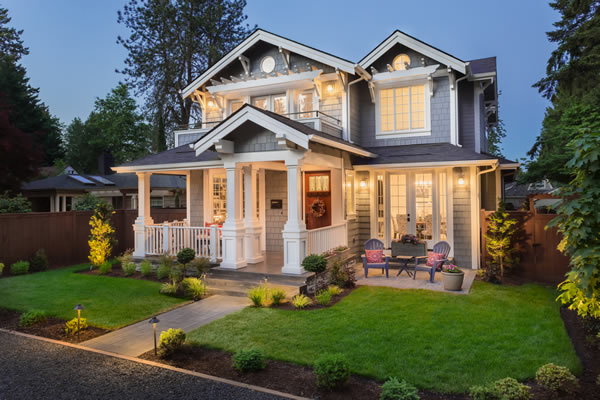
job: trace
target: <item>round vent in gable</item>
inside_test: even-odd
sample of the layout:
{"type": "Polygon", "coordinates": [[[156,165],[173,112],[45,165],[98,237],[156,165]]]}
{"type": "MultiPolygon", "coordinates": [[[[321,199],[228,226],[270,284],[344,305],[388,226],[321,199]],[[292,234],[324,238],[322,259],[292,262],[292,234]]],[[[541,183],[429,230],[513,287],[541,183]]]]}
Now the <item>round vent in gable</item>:
{"type": "Polygon", "coordinates": [[[393,67],[395,71],[406,70],[410,65],[410,58],[408,55],[404,54],[400,54],[394,58],[393,63],[393,67]]]}
{"type": "Polygon", "coordinates": [[[267,56],[262,59],[260,65],[261,71],[265,73],[270,73],[274,70],[275,66],[275,61],[273,57],[271,56],[267,56]]]}

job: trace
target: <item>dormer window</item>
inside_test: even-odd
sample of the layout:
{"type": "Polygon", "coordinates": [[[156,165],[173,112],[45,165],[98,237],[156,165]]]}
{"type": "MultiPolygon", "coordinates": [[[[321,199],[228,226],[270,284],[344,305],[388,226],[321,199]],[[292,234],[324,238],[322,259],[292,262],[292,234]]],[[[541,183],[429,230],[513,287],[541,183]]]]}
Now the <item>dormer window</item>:
{"type": "Polygon", "coordinates": [[[430,109],[429,105],[430,101],[429,91],[425,89],[425,83],[412,82],[401,86],[394,86],[390,87],[385,85],[376,88],[376,128],[377,134],[380,138],[387,137],[419,136],[430,135],[430,109]]]}
{"type": "Polygon", "coordinates": [[[269,73],[273,72],[273,71],[275,67],[275,61],[273,57],[271,56],[266,56],[261,60],[260,67],[261,71],[268,74],[269,73]]]}
{"type": "Polygon", "coordinates": [[[393,62],[393,66],[394,70],[398,71],[407,70],[410,66],[410,58],[408,55],[404,54],[399,54],[394,58],[393,62]]]}

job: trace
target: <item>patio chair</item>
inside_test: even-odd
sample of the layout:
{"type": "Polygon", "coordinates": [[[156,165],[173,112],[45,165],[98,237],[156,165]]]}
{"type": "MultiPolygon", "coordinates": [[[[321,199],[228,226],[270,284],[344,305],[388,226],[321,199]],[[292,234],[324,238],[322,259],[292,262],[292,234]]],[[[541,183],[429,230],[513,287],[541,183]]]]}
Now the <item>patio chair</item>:
{"type": "Polygon", "coordinates": [[[414,271],[413,278],[414,280],[416,277],[416,271],[425,271],[430,273],[430,282],[433,283],[436,270],[442,267],[443,264],[449,260],[447,258],[451,247],[449,243],[445,241],[440,241],[433,246],[433,252],[438,253],[443,255],[442,259],[435,261],[433,266],[428,266],[425,264],[420,264],[419,261],[426,261],[426,259],[417,260],[414,271]]]}
{"type": "MultiPolygon", "coordinates": [[[[384,256],[384,263],[368,263],[367,260],[366,254],[361,256],[363,260],[364,274],[365,278],[368,278],[368,268],[381,268],[382,274],[385,269],[386,278],[389,278],[389,256],[384,256]]],[[[380,240],[372,238],[368,240],[365,244],[365,250],[384,250],[384,244],[380,240]]]]}

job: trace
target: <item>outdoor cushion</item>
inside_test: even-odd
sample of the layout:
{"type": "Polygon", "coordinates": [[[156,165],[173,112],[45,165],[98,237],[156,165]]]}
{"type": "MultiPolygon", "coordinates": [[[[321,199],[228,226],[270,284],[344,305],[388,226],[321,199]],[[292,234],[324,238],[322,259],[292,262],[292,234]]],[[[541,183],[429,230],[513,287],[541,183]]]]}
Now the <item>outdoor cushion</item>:
{"type": "Polygon", "coordinates": [[[367,263],[372,264],[384,263],[383,262],[383,251],[382,249],[378,249],[376,250],[365,250],[366,254],[367,263]]]}
{"type": "Polygon", "coordinates": [[[436,261],[442,260],[446,257],[443,256],[445,255],[441,253],[429,252],[426,264],[427,266],[432,267],[435,265],[436,261]]]}

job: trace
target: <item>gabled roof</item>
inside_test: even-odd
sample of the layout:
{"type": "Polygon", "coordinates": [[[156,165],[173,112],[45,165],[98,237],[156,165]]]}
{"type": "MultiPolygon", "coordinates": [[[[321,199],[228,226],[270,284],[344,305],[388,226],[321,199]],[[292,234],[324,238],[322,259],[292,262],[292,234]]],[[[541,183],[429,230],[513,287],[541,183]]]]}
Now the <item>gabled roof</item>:
{"type": "Polygon", "coordinates": [[[354,63],[344,59],[289,39],[283,37],[261,29],[257,29],[226,55],[209,68],[181,91],[181,95],[185,98],[189,96],[196,89],[205,83],[212,77],[232,62],[237,62],[238,57],[242,55],[259,41],[263,41],[278,46],[295,53],[315,60],[339,69],[348,73],[354,74],[354,63]]]}
{"type": "Polygon", "coordinates": [[[400,44],[416,51],[428,57],[452,68],[464,74],[466,73],[466,63],[462,60],[443,51],[426,43],[403,32],[396,30],[375,48],[359,61],[358,65],[365,69],[372,64],[395,45],[400,44]]]}
{"type": "Polygon", "coordinates": [[[493,73],[497,72],[496,71],[496,56],[472,60],[469,61],[470,74],[475,75],[493,73]]]}
{"type": "MultiPolygon", "coordinates": [[[[71,175],[65,174],[29,182],[22,185],[22,190],[30,192],[35,191],[61,190],[76,191],[124,190],[125,189],[136,189],[138,184],[138,177],[134,174],[89,175],[71,175]],[[86,183],[72,178],[74,176],[82,178],[91,183],[86,183]]],[[[152,175],[151,180],[151,188],[156,189],[170,189],[185,188],[185,180],[178,176],[174,175],[152,175]]]]}

